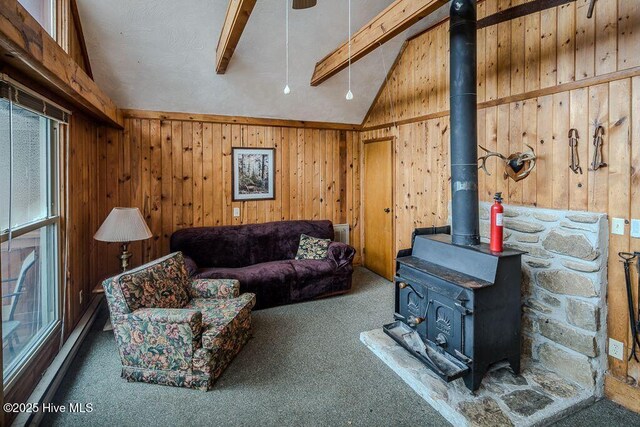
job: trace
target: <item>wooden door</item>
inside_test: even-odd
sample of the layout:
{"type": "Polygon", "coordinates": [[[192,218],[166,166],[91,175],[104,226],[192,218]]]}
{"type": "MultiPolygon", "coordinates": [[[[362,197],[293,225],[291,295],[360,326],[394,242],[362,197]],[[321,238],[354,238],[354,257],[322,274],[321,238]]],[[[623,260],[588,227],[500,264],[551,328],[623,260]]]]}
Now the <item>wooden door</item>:
{"type": "Polygon", "coordinates": [[[364,233],[365,267],[392,281],[394,272],[393,264],[394,260],[393,251],[393,139],[364,143],[364,181],[363,185],[364,191],[363,195],[364,201],[364,233]]]}

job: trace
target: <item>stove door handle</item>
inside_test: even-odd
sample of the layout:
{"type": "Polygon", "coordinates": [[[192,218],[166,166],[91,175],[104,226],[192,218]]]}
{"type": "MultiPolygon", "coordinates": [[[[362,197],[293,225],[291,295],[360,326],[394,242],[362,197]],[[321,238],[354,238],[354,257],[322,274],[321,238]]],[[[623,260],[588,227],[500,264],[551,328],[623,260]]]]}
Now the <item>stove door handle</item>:
{"type": "Polygon", "coordinates": [[[426,319],[422,317],[411,316],[410,318],[409,316],[408,322],[411,327],[415,327],[420,324],[426,319]]]}
{"type": "Polygon", "coordinates": [[[404,289],[408,287],[409,288],[417,295],[421,298],[424,299],[424,296],[419,292],[410,284],[404,281],[398,280],[397,281],[397,285],[400,290],[404,289]]]}

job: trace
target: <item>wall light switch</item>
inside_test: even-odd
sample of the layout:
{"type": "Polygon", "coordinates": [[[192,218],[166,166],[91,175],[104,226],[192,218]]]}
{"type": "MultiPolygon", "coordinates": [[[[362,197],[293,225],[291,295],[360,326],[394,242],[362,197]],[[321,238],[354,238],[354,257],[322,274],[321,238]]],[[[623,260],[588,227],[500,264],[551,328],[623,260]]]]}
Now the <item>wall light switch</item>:
{"type": "Polygon", "coordinates": [[[620,360],[623,360],[624,356],[623,357],[624,351],[624,347],[623,343],[612,338],[609,338],[608,354],[613,357],[620,360]]]}
{"type": "Polygon", "coordinates": [[[640,219],[632,219],[631,222],[631,231],[630,233],[631,237],[636,238],[640,238],[640,219]]]}
{"type": "Polygon", "coordinates": [[[612,228],[611,233],[613,234],[620,235],[624,235],[625,233],[625,220],[621,218],[613,218],[612,221],[612,228]]]}
{"type": "Polygon", "coordinates": [[[239,217],[240,215],[240,208],[236,207],[234,208],[233,209],[233,216],[235,217],[239,217]]]}

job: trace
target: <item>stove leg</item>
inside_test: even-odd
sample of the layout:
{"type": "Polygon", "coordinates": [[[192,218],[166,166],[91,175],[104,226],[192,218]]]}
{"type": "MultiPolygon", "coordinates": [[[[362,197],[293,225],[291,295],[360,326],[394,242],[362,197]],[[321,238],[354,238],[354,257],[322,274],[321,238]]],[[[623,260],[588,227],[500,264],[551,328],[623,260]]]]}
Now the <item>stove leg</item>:
{"type": "Polygon", "coordinates": [[[508,361],[512,370],[515,375],[519,375],[520,373],[520,355],[516,355],[508,358],[508,361]]]}
{"type": "Polygon", "coordinates": [[[474,392],[478,390],[480,386],[485,373],[487,369],[476,369],[464,377],[464,381],[467,388],[474,392]]]}

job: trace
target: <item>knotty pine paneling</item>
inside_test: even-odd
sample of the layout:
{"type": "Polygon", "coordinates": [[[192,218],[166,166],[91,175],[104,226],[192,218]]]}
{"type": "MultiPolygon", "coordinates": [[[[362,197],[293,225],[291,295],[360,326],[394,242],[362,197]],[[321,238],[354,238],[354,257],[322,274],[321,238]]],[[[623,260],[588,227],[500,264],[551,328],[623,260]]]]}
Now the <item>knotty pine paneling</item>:
{"type": "MultiPolygon", "coordinates": [[[[590,0],[578,0],[570,3],[478,30],[478,102],[490,101],[567,83],[578,81],[640,66],[640,57],[637,47],[640,43],[640,3],[635,1],[615,0],[597,0],[593,19],[585,18],[590,0]]],[[[445,111],[449,108],[448,86],[449,22],[445,22],[409,41],[383,89],[363,124],[365,129],[445,111]]],[[[484,17],[532,0],[486,0],[478,4],[478,18],[484,17]]]]}
{"type": "MultiPolygon", "coordinates": [[[[586,19],[588,0],[578,0],[569,4],[480,30],[478,34],[478,100],[480,104],[478,112],[478,143],[488,149],[505,154],[526,149],[525,144],[532,145],[538,156],[537,166],[528,178],[518,183],[502,180],[502,167],[493,158],[487,163],[491,176],[479,171],[479,191],[481,200],[490,201],[495,192],[502,191],[506,203],[547,208],[606,212],[611,217],[640,218],[640,120],[640,73],[636,68],[640,62],[640,2],[598,0],[593,19],[586,19]],[[604,159],[608,167],[594,171],[588,170],[595,150],[591,139],[598,124],[605,128],[604,159]],[[576,128],[580,136],[578,148],[583,175],[569,171],[570,153],[567,134],[570,128],[576,128]]],[[[410,41],[364,125],[361,140],[387,136],[396,136],[396,179],[395,183],[396,247],[409,247],[411,231],[416,227],[446,224],[450,196],[448,154],[449,137],[448,94],[448,73],[438,72],[439,64],[449,62],[441,54],[448,49],[447,22],[410,41]],[[423,93],[427,99],[411,100],[406,94],[423,93]],[[412,70],[407,69],[407,55],[415,55],[412,70]],[[417,72],[418,79],[400,78],[417,72]],[[403,122],[411,113],[414,119],[403,122]]],[[[617,255],[618,251],[640,251],[640,239],[630,238],[628,225],[624,236],[610,235],[609,250],[608,335],[623,342],[627,351],[631,342],[622,268],[617,255]]],[[[617,378],[640,380],[640,364],[609,358],[609,372],[617,378]]],[[[479,4],[479,16],[491,15],[513,1],[487,0],[479,4]]]]}
{"type": "MultiPolygon", "coordinates": [[[[96,281],[96,266],[100,263],[101,255],[97,253],[93,236],[104,219],[99,213],[100,189],[99,160],[98,123],[80,113],[73,113],[68,126],[68,135],[67,154],[63,149],[61,154],[63,166],[68,158],[68,165],[62,167],[61,183],[63,192],[68,200],[61,200],[61,208],[63,213],[62,242],[68,239],[69,256],[68,261],[66,311],[66,333],[72,331],[75,325],[89,305],[93,296],[92,291],[98,283],[96,281]],[[80,290],[84,295],[80,303],[80,290]]],[[[66,138],[66,128],[62,131],[66,138]]]]}
{"type": "MultiPolygon", "coordinates": [[[[98,130],[98,163],[96,167],[99,191],[96,210],[102,220],[114,206],[134,206],[140,208],[153,234],[153,239],[131,245],[134,266],[169,253],[169,238],[175,230],[187,227],[249,224],[292,219],[328,219],[336,223],[349,223],[351,227],[351,243],[358,251],[356,262],[360,262],[360,154],[359,133],[351,131],[213,123],[202,121],[136,118],[126,118],[124,131],[103,127],[98,130]],[[233,202],[231,187],[231,147],[275,147],[275,200],[233,202]],[[233,208],[240,208],[240,217],[233,217],[233,208]]],[[[97,251],[105,255],[97,266],[96,278],[105,277],[118,272],[117,245],[96,242],[97,251]]]]}

